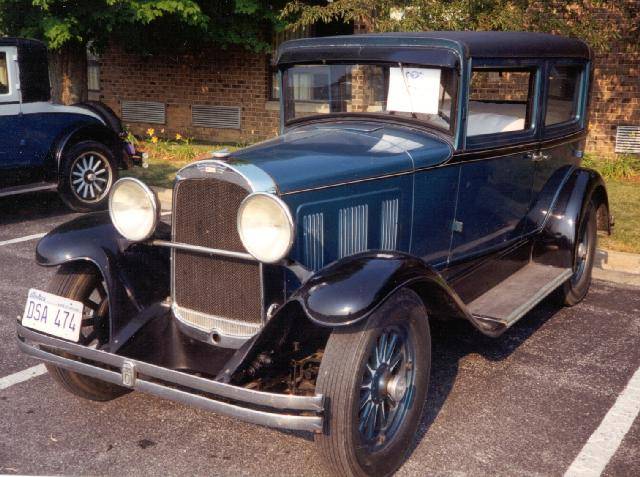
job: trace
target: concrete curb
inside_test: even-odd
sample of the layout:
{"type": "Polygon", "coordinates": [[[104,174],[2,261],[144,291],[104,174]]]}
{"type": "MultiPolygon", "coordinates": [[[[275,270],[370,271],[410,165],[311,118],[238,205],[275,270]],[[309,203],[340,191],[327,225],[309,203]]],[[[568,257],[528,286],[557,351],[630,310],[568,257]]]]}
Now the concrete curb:
{"type": "MultiPolygon", "coordinates": [[[[596,254],[594,268],[610,272],[622,273],[627,274],[640,275],[640,254],[634,254],[603,249],[597,249],[596,254]]],[[[157,187],[152,187],[157,194],[161,202],[162,210],[171,210],[172,194],[172,189],[157,187]]]]}

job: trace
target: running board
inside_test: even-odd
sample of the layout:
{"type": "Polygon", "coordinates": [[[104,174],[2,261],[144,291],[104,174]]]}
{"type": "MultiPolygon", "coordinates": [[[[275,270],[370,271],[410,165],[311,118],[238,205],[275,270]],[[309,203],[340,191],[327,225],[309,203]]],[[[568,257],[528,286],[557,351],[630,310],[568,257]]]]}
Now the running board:
{"type": "Polygon", "coordinates": [[[59,185],[57,183],[41,182],[37,182],[39,183],[34,183],[18,186],[9,187],[4,189],[0,189],[0,197],[10,196],[15,195],[33,192],[52,190],[56,189],[59,185]]]}
{"type": "Polygon", "coordinates": [[[572,276],[573,270],[545,265],[532,262],[467,305],[468,309],[476,319],[488,325],[495,327],[497,333],[505,331],[572,276]]]}

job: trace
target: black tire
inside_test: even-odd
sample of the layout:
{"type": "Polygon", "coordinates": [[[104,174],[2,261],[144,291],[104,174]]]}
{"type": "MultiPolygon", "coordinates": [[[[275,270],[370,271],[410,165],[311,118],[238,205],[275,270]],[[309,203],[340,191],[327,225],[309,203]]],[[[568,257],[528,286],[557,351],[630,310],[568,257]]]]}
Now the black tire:
{"type": "Polygon", "coordinates": [[[573,268],[574,272],[572,277],[560,287],[560,297],[564,305],[569,306],[573,306],[582,301],[587,294],[589,290],[592,278],[592,272],[597,244],[597,218],[595,206],[590,202],[580,222],[573,252],[574,262],[573,268]]]}
{"type": "MultiPolygon", "coordinates": [[[[89,346],[103,344],[108,338],[108,306],[101,277],[91,265],[79,264],[69,264],[60,267],[46,290],[51,293],[85,303],[91,302],[97,305],[95,314],[90,316],[83,316],[83,325],[80,343],[89,346]],[[94,318],[92,326],[84,326],[90,318],[94,318]],[[93,296],[100,296],[102,301],[96,300],[93,296]]],[[[94,401],[108,401],[127,393],[128,389],[90,377],[61,368],[49,363],[44,364],[52,378],[67,391],[81,398],[94,401]]],[[[69,353],[57,353],[70,359],[69,353]]],[[[89,309],[85,305],[85,310],[89,309]]]]}
{"type": "Polygon", "coordinates": [[[89,140],[76,143],[65,151],[62,158],[59,186],[59,191],[64,202],[73,210],[82,212],[102,209],[107,206],[109,193],[118,176],[118,169],[112,150],[105,145],[96,141],[89,140]]]}
{"type": "MultiPolygon", "coordinates": [[[[390,475],[403,463],[410,450],[420,423],[428,388],[431,359],[431,340],[426,310],[419,296],[411,290],[403,289],[391,296],[361,327],[332,331],[324,352],[315,389],[327,398],[326,424],[324,433],[316,435],[315,441],[333,475],[390,475]],[[405,356],[395,369],[389,364],[384,370],[382,365],[373,372],[368,371],[378,358],[375,354],[384,338],[386,347],[394,337],[388,333],[404,334],[399,352],[405,356]],[[385,396],[389,391],[389,385],[400,378],[409,384],[403,394],[402,386],[392,386],[396,391],[396,413],[392,414],[392,396],[385,396]],[[384,420],[384,414],[376,405],[387,411],[386,430],[378,429],[376,419],[384,420]],[[370,433],[372,416],[374,416],[373,433],[370,433]],[[370,375],[370,384],[366,383],[370,375]]],[[[395,348],[390,348],[388,362],[393,362],[395,348]]]]}

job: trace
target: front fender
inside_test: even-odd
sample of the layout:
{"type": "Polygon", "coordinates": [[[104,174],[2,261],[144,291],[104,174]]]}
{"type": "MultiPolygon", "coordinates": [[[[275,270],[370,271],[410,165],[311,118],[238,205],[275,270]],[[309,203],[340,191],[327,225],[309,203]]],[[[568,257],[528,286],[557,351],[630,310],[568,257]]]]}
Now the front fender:
{"type": "MultiPolygon", "coordinates": [[[[82,216],[56,228],[39,241],[36,248],[36,260],[39,265],[50,267],[76,262],[88,262],[96,267],[104,279],[109,302],[111,331],[110,336],[115,339],[130,319],[152,304],[169,296],[169,256],[167,250],[142,244],[135,244],[123,238],[112,224],[107,211],[82,216]]],[[[118,347],[123,343],[110,343],[110,347],[118,347]]]]}

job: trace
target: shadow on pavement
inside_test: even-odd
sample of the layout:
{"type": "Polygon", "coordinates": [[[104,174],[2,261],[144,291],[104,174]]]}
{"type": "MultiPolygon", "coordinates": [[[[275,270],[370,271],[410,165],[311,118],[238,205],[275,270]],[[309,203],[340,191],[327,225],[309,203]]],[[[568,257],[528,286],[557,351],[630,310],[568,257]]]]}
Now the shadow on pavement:
{"type": "Polygon", "coordinates": [[[0,198],[0,225],[6,225],[18,223],[28,220],[32,220],[61,217],[73,214],[71,210],[67,208],[60,198],[57,193],[47,192],[38,192],[40,193],[24,194],[0,198]]]}
{"type": "Polygon", "coordinates": [[[415,450],[435,420],[453,388],[459,369],[459,363],[466,355],[477,354],[490,361],[500,361],[510,356],[522,344],[559,311],[563,308],[551,295],[525,316],[499,338],[490,338],[482,334],[465,321],[431,322],[432,344],[432,352],[431,375],[429,389],[422,421],[409,455],[415,450]]]}

